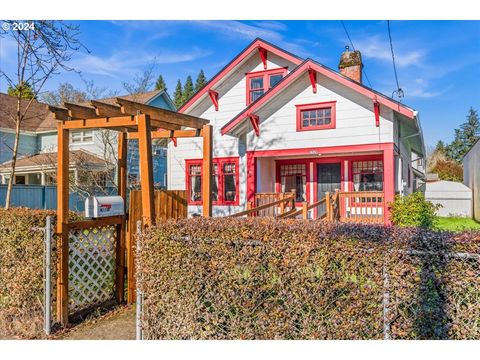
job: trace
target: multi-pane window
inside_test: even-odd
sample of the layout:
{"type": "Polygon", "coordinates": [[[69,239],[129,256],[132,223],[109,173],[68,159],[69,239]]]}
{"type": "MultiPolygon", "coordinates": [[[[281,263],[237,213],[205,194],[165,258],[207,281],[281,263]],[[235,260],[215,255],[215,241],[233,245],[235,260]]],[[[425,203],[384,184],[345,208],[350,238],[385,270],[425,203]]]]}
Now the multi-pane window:
{"type": "Polygon", "coordinates": [[[369,160],[367,161],[354,161],[352,165],[353,183],[354,191],[383,191],[383,160],[369,160]]]}
{"type": "Polygon", "coordinates": [[[87,130],[85,131],[72,131],[71,134],[71,140],[72,144],[78,144],[93,143],[93,131],[91,130],[87,130]]]}
{"type": "Polygon", "coordinates": [[[296,193],[296,201],[299,202],[306,201],[306,164],[287,164],[283,165],[280,165],[280,174],[281,192],[291,192],[292,189],[295,189],[296,193]]]}
{"type": "MultiPolygon", "coordinates": [[[[238,188],[239,184],[238,167],[239,162],[237,158],[216,158],[212,160],[213,164],[212,171],[212,203],[215,205],[238,205],[239,199],[238,188]]],[[[190,204],[201,204],[202,200],[202,196],[201,192],[202,188],[202,160],[187,160],[187,185],[188,199],[190,204]]]]}
{"type": "Polygon", "coordinates": [[[223,199],[226,201],[231,202],[235,201],[237,191],[236,178],[236,164],[232,162],[227,162],[223,164],[223,199]]]}
{"type": "Polygon", "coordinates": [[[287,68],[279,68],[281,69],[276,69],[256,72],[247,74],[247,105],[255,101],[271,88],[283,79],[287,72],[287,68]]]}
{"type": "Polygon", "coordinates": [[[307,104],[301,105],[297,105],[297,131],[311,130],[315,130],[328,129],[335,128],[335,110],[336,106],[335,102],[324,102],[326,103],[307,104]]]}
{"type": "Polygon", "coordinates": [[[201,201],[202,179],[202,169],[201,164],[190,164],[188,168],[189,182],[189,202],[197,202],[201,201]]]}

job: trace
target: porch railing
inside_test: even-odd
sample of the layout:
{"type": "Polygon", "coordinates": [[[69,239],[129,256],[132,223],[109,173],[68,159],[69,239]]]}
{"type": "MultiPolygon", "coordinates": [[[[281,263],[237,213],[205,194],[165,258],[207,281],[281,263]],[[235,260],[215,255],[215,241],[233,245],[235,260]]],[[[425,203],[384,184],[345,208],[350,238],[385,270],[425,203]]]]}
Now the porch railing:
{"type": "Polygon", "coordinates": [[[281,215],[289,213],[296,210],[296,195],[295,191],[288,193],[259,193],[255,194],[254,202],[247,202],[247,210],[231,215],[229,217],[253,216],[268,217],[277,217],[281,215]]]}
{"type": "Polygon", "coordinates": [[[333,218],[338,220],[341,222],[366,223],[384,223],[385,209],[385,198],[383,192],[376,192],[365,191],[361,192],[339,192],[335,195],[337,198],[333,200],[334,205],[333,208],[333,218]]]}

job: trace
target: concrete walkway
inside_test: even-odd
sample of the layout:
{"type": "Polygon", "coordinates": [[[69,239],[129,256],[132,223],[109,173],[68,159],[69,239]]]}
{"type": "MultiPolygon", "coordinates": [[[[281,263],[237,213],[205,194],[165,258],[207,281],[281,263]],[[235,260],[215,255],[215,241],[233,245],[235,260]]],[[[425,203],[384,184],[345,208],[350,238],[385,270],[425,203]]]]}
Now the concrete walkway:
{"type": "Polygon", "coordinates": [[[135,307],[127,307],[120,310],[116,313],[110,316],[93,321],[78,325],[59,337],[58,340],[135,340],[135,307]]]}

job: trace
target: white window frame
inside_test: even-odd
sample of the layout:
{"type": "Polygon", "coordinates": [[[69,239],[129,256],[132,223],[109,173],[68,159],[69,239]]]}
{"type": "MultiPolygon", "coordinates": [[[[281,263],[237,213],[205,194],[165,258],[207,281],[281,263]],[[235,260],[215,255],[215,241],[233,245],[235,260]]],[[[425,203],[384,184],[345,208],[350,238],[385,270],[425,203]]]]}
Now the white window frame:
{"type": "Polygon", "coordinates": [[[72,145],[78,145],[93,144],[94,142],[94,131],[92,130],[85,130],[81,131],[72,131],[70,137],[70,141],[72,145]],[[77,139],[81,140],[79,141],[74,141],[74,135],[78,136],[77,139]],[[91,138],[91,140],[84,140],[87,138],[91,138]]]}

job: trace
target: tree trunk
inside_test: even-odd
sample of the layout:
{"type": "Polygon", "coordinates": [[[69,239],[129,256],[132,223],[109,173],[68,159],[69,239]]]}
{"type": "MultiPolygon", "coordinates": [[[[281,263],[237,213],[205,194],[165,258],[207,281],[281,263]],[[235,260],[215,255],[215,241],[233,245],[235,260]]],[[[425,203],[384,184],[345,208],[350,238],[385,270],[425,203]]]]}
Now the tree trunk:
{"type": "Polygon", "coordinates": [[[9,209],[11,200],[11,193],[14,180],[16,163],[17,158],[20,135],[21,111],[21,101],[20,97],[17,101],[17,107],[15,135],[13,151],[12,155],[12,159],[10,175],[7,189],[5,205],[5,209],[9,209]]]}

